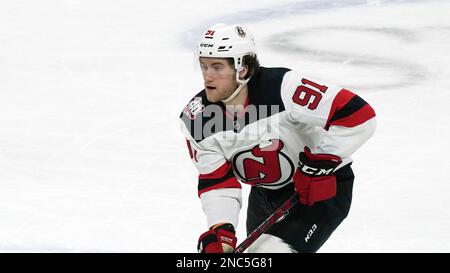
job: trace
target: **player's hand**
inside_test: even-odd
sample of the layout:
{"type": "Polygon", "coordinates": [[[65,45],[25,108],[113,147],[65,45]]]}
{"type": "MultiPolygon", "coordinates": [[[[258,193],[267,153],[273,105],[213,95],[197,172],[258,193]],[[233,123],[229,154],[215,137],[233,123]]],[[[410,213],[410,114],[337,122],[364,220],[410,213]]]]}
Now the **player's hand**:
{"type": "Polygon", "coordinates": [[[330,199],[336,195],[336,179],[333,173],[335,169],[342,161],[340,157],[329,154],[312,154],[309,148],[305,147],[303,152],[299,153],[299,165],[294,175],[293,179],[295,184],[295,188],[299,195],[300,201],[302,204],[311,206],[316,202],[330,199]]]}
{"type": "Polygon", "coordinates": [[[212,227],[206,232],[201,235],[199,239],[197,248],[199,253],[232,253],[236,246],[237,239],[235,235],[235,230],[232,224],[224,223],[212,227]]]}

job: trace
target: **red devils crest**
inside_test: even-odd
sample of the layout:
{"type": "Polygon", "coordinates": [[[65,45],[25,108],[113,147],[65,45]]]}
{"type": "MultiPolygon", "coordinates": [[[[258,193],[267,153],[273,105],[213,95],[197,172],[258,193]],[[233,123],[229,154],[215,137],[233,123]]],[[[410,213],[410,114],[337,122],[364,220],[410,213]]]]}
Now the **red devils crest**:
{"type": "Polygon", "coordinates": [[[281,140],[273,139],[271,141],[271,145],[261,148],[258,145],[249,150],[242,151],[236,154],[233,159],[233,164],[235,172],[242,181],[251,185],[262,184],[270,184],[274,186],[276,185],[283,184],[291,180],[294,170],[294,165],[286,154],[282,152],[284,144],[281,140]]]}

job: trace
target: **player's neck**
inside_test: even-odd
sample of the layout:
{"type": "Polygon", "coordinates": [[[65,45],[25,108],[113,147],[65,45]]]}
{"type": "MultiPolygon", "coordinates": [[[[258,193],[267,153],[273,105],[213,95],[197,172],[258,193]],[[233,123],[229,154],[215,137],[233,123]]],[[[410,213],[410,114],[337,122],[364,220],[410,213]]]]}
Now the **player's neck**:
{"type": "Polygon", "coordinates": [[[242,106],[240,107],[245,107],[248,95],[248,87],[249,86],[245,85],[236,97],[231,100],[231,101],[224,103],[225,106],[230,106],[237,107],[242,106]]]}

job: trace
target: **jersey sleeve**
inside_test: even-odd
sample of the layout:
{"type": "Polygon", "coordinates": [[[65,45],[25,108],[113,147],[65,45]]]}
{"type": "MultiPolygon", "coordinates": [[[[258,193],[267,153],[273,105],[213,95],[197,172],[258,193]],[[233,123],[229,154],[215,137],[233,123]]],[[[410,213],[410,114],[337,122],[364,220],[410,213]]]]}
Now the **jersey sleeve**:
{"type": "Polygon", "coordinates": [[[227,222],[232,224],[237,227],[239,212],[242,205],[241,186],[234,175],[231,163],[226,160],[223,155],[216,152],[205,149],[202,145],[193,140],[186,131],[183,122],[181,124],[183,133],[185,134],[187,149],[192,162],[198,171],[198,195],[201,201],[203,211],[207,217],[208,228],[220,222],[227,222]]]}
{"type": "Polygon", "coordinates": [[[294,122],[299,122],[321,127],[327,131],[321,142],[317,147],[311,147],[315,153],[325,153],[338,155],[343,158],[348,157],[353,153],[372,136],[376,128],[376,114],[372,107],[362,98],[351,91],[302,77],[298,72],[290,71],[284,76],[282,84],[282,98],[286,108],[289,112],[289,119],[294,122]]]}

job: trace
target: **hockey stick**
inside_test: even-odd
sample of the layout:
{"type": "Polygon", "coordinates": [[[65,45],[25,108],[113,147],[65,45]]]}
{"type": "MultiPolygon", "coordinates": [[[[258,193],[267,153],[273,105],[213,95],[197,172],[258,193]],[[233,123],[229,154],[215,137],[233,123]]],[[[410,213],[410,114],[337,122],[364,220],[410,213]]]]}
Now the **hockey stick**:
{"type": "Polygon", "coordinates": [[[234,253],[242,253],[253,243],[264,233],[268,231],[272,226],[283,218],[288,214],[289,210],[299,202],[299,198],[297,193],[295,192],[289,199],[278,208],[263,222],[241,243],[237,247],[234,251],[234,253]]]}

